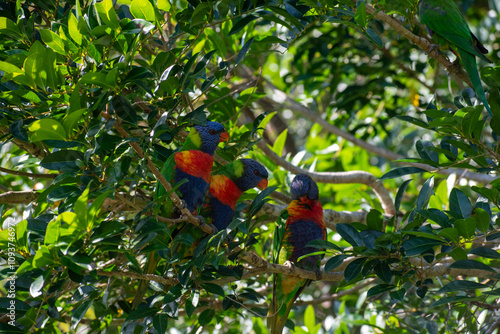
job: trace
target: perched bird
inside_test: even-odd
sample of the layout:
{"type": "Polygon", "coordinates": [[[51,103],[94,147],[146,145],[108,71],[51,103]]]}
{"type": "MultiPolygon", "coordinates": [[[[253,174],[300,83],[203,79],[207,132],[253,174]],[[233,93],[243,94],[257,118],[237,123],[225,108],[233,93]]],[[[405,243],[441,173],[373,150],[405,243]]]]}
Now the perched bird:
{"type": "MultiPolygon", "coordinates": [[[[220,123],[209,121],[205,126],[193,126],[180,150],[170,155],[162,167],[161,172],[168,182],[172,182],[173,186],[183,180],[188,180],[177,188],[177,192],[184,202],[188,210],[196,215],[203,205],[204,201],[209,189],[212,168],[214,159],[213,155],[219,143],[228,139],[228,135],[224,128],[220,123]]],[[[140,281],[132,306],[132,308],[135,308],[141,303],[149,283],[148,281],[140,281]]],[[[143,270],[144,274],[151,274],[155,271],[158,261],[156,252],[151,252],[148,256],[146,264],[143,270]]],[[[162,211],[167,217],[171,217],[174,211],[173,205],[171,201],[167,201],[162,211]]],[[[156,201],[162,196],[166,194],[166,190],[159,182],[155,190],[154,200],[156,201]]]]}
{"type": "Polygon", "coordinates": [[[256,187],[262,190],[266,188],[268,183],[268,173],[264,166],[258,162],[252,159],[240,159],[226,165],[212,177],[209,189],[208,200],[207,205],[211,222],[219,231],[226,228],[232,221],[234,217],[235,206],[242,193],[252,188],[256,187]]]}
{"type": "MultiPolygon", "coordinates": [[[[185,178],[188,182],[181,184],[178,190],[180,196],[185,202],[186,206],[190,212],[195,213],[201,208],[208,191],[211,178],[211,173],[214,159],[213,155],[219,143],[228,139],[228,135],[223,126],[216,122],[208,121],[205,126],[195,126],[189,133],[183,145],[179,151],[171,155],[162,166],[161,173],[168,181],[173,181],[174,185],[185,178]]],[[[155,200],[166,193],[165,188],[160,184],[158,184],[155,191],[155,200]]],[[[172,210],[172,203],[168,201],[167,206],[164,210],[167,214],[171,214],[172,210]]]]}
{"type": "MultiPolygon", "coordinates": [[[[220,231],[227,228],[234,218],[236,204],[242,194],[249,189],[256,187],[262,190],[268,187],[268,173],[264,166],[258,162],[252,159],[239,159],[224,166],[218,171],[212,175],[209,191],[203,210],[203,214],[207,218],[207,222],[212,224],[220,231]]],[[[190,229],[184,232],[189,234],[189,239],[195,241],[191,243],[180,244],[175,248],[181,258],[186,258],[192,256],[195,249],[204,236],[200,229],[190,229]]]]}
{"type": "MultiPolygon", "coordinates": [[[[306,246],[311,240],[326,240],[326,229],[323,217],[323,210],[319,198],[319,193],[317,185],[308,175],[298,174],[292,181],[290,190],[292,199],[286,210],[287,219],[275,260],[280,264],[291,263],[302,269],[319,271],[321,255],[313,255],[297,260],[303,256],[318,251],[318,249],[306,246]]],[[[293,304],[304,289],[312,281],[288,275],[274,274],[273,297],[268,314],[268,328],[272,334],[281,334],[293,304]]]]}
{"type": "Polygon", "coordinates": [[[489,63],[493,63],[484,54],[489,52],[471,31],[463,16],[453,0],[420,0],[418,6],[419,15],[422,22],[426,27],[433,38],[437,42],[441,48],[448,48],[452,50],[463,65],[466,72],[478,97],[483,103],[489,114],[492,115],[492,113],[483,89],[476,62],[476,56],[489,63]]]}

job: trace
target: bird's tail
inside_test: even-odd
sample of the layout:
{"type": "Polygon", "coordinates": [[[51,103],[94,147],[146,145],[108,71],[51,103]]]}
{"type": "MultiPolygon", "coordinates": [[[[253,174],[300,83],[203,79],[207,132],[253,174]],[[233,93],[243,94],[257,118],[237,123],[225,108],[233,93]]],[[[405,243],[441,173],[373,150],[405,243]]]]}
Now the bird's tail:
{"type": "Polygon", "coordinates": [[[478,97],[482,102],[487,110],[490,116],[493,116],[485,94],[481,81],[478,70],[475,56],[466,52],[460,52],[461,60],[468,75],[470,79],[474,89],[478,97]]]}
{"type": "Polygon", "coordinates": [[[310,284],[311,280],[303,280],[296,278],[292,278],[292,285],[298,284],[299,286],[297,290],[289,300],[280,300],[277,298],[278,292],[277,275],[280,275],[275,273],[274,278],[273,291],[273,295],[271,303],[268,312],[268,317],[267,324],[270,334],[282,334],[282,332],[288,319],[288,317],[294,303],[306,287],[310,284]]]}
{"type": "MultiPolygon", "coordinates": [[[[134,299],[132,303],[132,309],[136,309],[137,307],[142,301],[149,285],[149,280],[140,280],[134,299]]],[[[146,274],[150,274],[154,273],[158,263],[157,256],[156,252],[154,251],[149,254],[143,272],[146,274]]]]}

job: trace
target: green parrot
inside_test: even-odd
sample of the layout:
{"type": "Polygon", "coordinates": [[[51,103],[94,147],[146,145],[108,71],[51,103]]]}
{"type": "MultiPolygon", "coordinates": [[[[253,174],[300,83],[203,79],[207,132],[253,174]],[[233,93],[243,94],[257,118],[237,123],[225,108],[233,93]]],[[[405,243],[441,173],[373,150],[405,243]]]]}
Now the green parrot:
{"type": "Polygon", "coordinates": [[[455,3],[451,0],[420,0],[418,6],[419,15],[423,24],[425,24],[428,31],[441,48],[450,48],[461,62],[466,72],[470,79],[474,89],[479,98],[483,103],[489,114],[493,116],[483,89],[476,62],[476,56],[489,63],[493,63],[484,54],[489,52],[471,31],[463,16],[455,3]]]}

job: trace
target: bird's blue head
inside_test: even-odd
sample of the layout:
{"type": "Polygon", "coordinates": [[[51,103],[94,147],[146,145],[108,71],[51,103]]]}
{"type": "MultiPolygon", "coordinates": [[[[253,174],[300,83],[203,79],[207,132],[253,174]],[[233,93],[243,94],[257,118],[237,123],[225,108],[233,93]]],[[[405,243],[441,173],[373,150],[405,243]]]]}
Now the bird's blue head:
{"type": "Polygon", "coordinates": [[[305,196],[311,200],[319,200],[319,192],[317,184],[313,181],[311,177],[305,174],[296,175],[291,184],[290,189],[292,200],[298,200],[305,196]]]}
{"type": "Polygon", "coordinates": [[[199,134],[201,141],[201,146],[200,150],[205,153],[213,155],[218,146],[219,142],[226,141],[228,140],[228,135],[223,126],[219,123],[211,121],[207,121],[207,124],[203,126],[193,126],[199,134]]]}
{"type": "Polygon", "coordinates": [[[252,159],[241,159],[236,162],[241,162],[243,166],[243,169],[240,176],[234,181],[237,187],[243,192],[252,188],[257,187],[262,190],[267,188],[268,182],[268,172],[263,165],[256,161],[252,159]]]}

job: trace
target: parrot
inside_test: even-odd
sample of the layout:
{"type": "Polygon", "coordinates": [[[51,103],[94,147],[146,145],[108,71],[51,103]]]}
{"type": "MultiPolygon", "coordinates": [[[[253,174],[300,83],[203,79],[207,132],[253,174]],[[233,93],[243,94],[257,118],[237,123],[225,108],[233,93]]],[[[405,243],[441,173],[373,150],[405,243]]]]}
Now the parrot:
{"type": "Polygon", "coordinates": [[[482,101],[490,116],[493,116],[484,92],[477,67],[476,56],[489,63],[493,62],[484,55],[489,52],[470,30],[468,24],[453,0],[420,0],[418,6],[418,10],[421,21],[440,47],[450,48],[463,65],[466,72],[470,79],[474,89],[480,100],[482,101]]]}
{"type": "MultiPolygon", "coordinates": [[[[219,123],[211,121],[207,121],[206,125],[199,125],[193,127],[186,138],[184,143],[178,151],[169,156],[161,168],[161,172],[168,182],[172,182],[173,186],[185,178],[188,181],[178,186],[177,192],[183,201],[183,205],[195,216],[202,207],[209,188],[214,157],[213,156],[220,142],[228,140],[228,135],[223,126],[219,123]]],[[[135,309],[141,302],[150,282],[142,280],[139,284],[135,297],[132,303],[132,308],[135,309]]],[[[144,274],[151,274],[155,271],[158,261],[156,252],[151,252],[148,256],[146,264],[143,270],[144,274]]],[[[167,201],[166,205],[162,208],[163,214],[170,218],[175,210],[171,201],[167,201]]],[[[156,201],[162,196],[166,194],[165,188],[158,182],[155,190],[154,199],[156,201]]]]}
{"type": "MultiPolygon", "coordinates": [[[[319,192],[317,184],[307,174],[297,174],[291,183],[290,190],[292,201],[281,216],[287,216],[283,234],[277,233],[276,237],[281,237],[275,261],[281,264],[290,263],[300,268],[319,272],[321,260],[321,255],[313,255],[297,260],[303,256],[319,250],[315,248],[305,246],[313,240],[326,240],[326,228],[323,217],[323,210],[319,198],[319,192]]],[[[306,287],[310,284],[311,280],[280,274],[274,274],[273,281],[273,294],[268,314],[268,327],[271,334],[278,334],[282,333],[290,311],[295,301],[306,287]]]]}
{"type": "Polygon", "coordinates": [[[208,202],[207,205],[211,222],[219,231],[226,228],[233,221],[236,203],[243,192],[255,187],[264,190],[268,184],[268,173],[264,166],[258,162],[252,159],[242,158],[226,165],[212,177],[207,198],[208,202]]]}
{"type": "MultiPolygon", "coordinates": [[[[224,166],[218,171],[212,175],[210,186],[203,210],[204,216],[207,216],[207,222],[212,224],[220,231],[227,228],[234,218],[236,204],[243,192],[255,187],[264,190],[268,184],[268,173],[264,166],[258,162],[252,159],[243,158],[230,163],[224,166]]],[[[184,244],[177,246],[176,251],[184,258],[192,256],[197,245],[203,239],[204,235],[200,229],[191,229],[187,232],[194,242],[188,245],[184,244]]]]}

